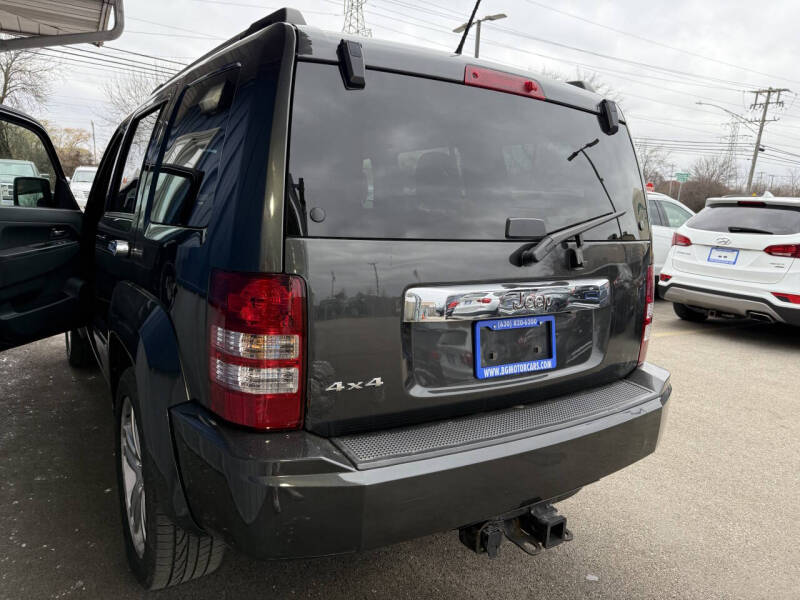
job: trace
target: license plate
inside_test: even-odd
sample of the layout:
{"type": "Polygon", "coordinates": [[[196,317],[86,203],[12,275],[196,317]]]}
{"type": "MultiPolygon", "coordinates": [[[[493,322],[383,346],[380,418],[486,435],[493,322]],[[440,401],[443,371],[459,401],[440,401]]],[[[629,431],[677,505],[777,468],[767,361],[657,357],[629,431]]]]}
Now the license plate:
{"type": "Polygon", "coordinates": [[[739,250],[735,249],[721,248],[711,248],[707,260],[709,262],[725,264],[736,264],[739,254],[739,250]]]}
{"type": "Polygon", "coordinates": [[[474,324],[474,349],[476,378],[483,379],[531,373],[554,369],[556,365],[556,355],[555,316],[536,316],[479,321],[474,324]]]}

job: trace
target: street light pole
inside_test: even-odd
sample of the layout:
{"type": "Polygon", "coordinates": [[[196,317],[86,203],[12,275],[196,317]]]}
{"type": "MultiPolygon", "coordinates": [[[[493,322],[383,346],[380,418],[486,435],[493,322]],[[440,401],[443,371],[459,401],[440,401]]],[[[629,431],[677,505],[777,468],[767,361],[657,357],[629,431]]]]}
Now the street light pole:
{"type": "MultiPolygon", "coordinates": [[[[477,58],[479,57],[480,47],[481,23],[485,21],[493,21],[502,19],[507,17],[507,15],[503,13],[497,13],[499,14],[489,15],[473,21],[476,28],[476,32],[474,56],[477,58]]],[[[468,29],[469,23],[468,22],[461,25],[453,30],[454,33],[461,33],[468,29]]]]}

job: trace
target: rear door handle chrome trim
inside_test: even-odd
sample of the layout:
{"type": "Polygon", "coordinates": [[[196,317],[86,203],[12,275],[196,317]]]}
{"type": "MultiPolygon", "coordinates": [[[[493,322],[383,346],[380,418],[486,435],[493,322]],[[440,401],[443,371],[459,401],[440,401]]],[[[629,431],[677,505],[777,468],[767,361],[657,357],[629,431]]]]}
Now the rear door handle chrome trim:
{"type": "Polygon", "coordinates": [[[582,309],[597,309],[607,306],[610,301],[610,285],[607,279],[596,278],[542,282],[507,283],[448,286],[412,287],[405,292],[403,322],[470,321],[475,320],[554,313],[582,309]]]}
{"type": "Polygon", "coordinates": [[[108,243],[108,249],[112,255],[117,256],[122,256],[124,257],[130,255],[130,249],[129,242],[125,240],[113,240],[108,243]]]}

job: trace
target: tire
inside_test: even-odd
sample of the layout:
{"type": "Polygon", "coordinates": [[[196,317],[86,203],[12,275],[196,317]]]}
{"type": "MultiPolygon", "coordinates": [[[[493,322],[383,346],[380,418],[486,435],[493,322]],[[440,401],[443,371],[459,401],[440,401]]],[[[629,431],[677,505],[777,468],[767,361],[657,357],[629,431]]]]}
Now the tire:
{"type": "Polygon", "coordinates": [[[123,534],[129,566],[140,583],[149,590],[161,589],[189,581],[211,573],[219,567],[224,555],[225,547],[221,540],[208,535],[199,535],[188,532],[172,522],[160,507],[154,482],[155,467],[149,457],[146,440],[140,427],[140,408],[133,369],[129,368],[122,374],[117,387],[115,412],[117,483],[123,534]],[[133,491],[138,489],[142,490],[136,499],[133,491]],[[126,433],[123,448],[123,427],[126,433]]]}
{"type": "Polygon", "coordinates": [[[91,347],[87,338],[81,335],[78,330],[70,330],[65,333],[65,343],[66,353],[69,365],[76,368],[86,368],[96,366],[96,362],[91,347]]]}
{"type": "Polygon", "coordinates": [[[682,319],[693,322],[704,322],[708,317],[708,312],[704,310],[692,308],[684,304],[677,303],[673,303],[673,309],[676,315],[682,319]]]}

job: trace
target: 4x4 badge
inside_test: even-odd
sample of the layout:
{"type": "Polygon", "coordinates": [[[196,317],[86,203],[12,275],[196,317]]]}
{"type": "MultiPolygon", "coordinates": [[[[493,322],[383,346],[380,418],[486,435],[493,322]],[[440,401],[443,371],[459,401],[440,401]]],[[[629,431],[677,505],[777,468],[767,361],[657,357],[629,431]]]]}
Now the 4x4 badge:
{"type": "Polygon", "coordinates": [[[333,391],[338,392],[343,391],[360,390],[369,387],[379,387],[383,385],[382,377],[376,377],[366,382],[362,381],[348,382],[337,381],[327,387],[325,391],[333,391]]]}

